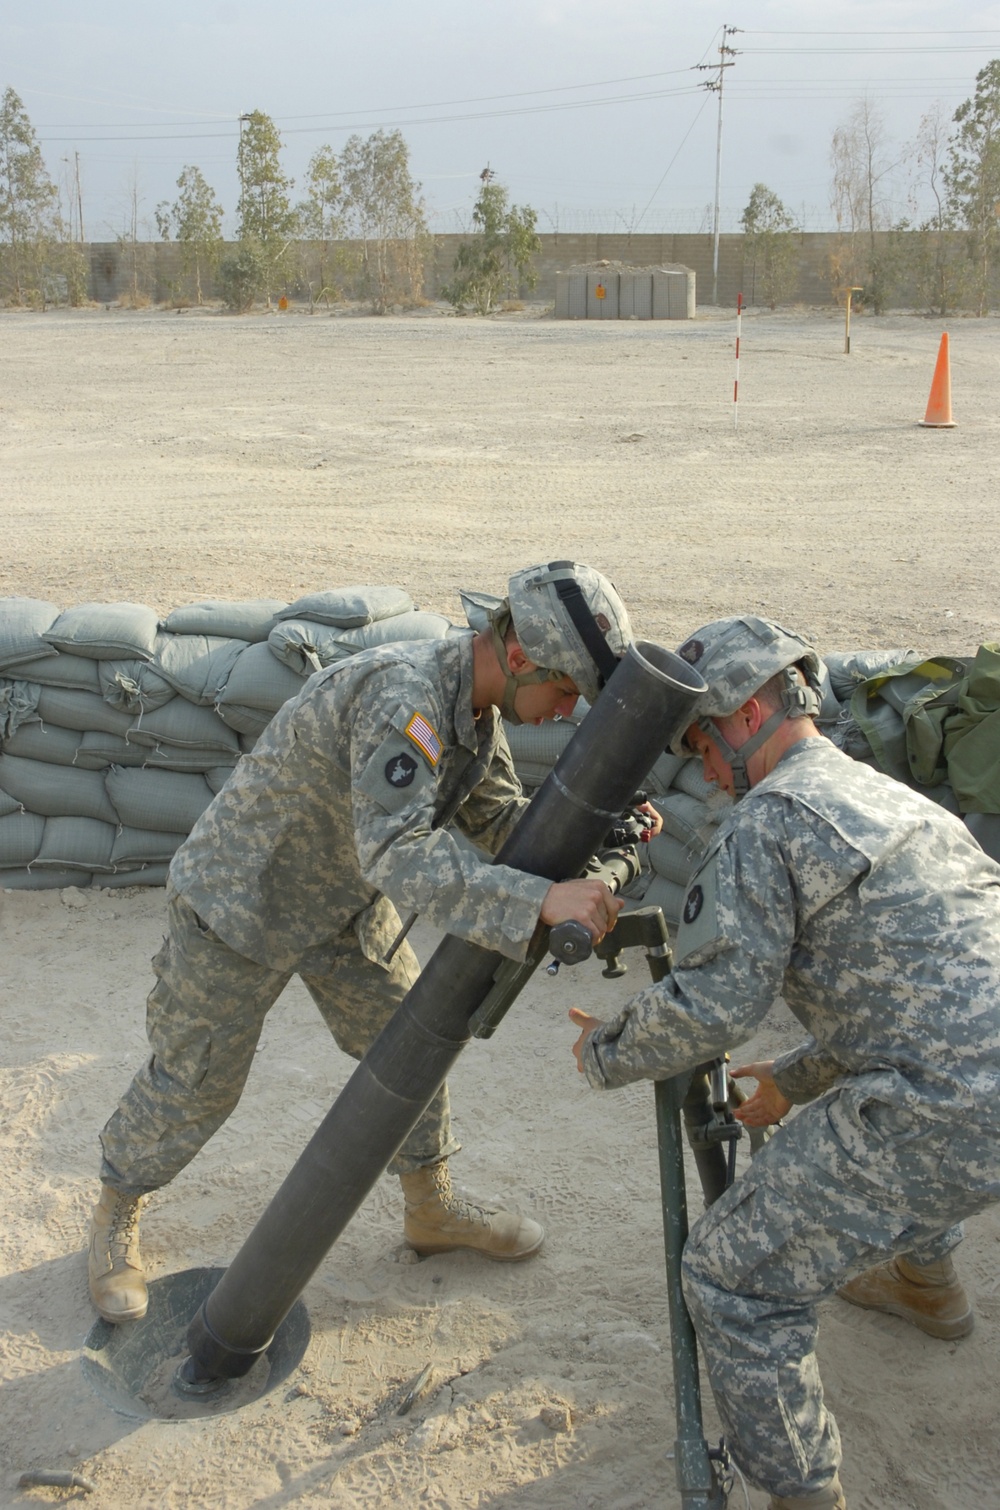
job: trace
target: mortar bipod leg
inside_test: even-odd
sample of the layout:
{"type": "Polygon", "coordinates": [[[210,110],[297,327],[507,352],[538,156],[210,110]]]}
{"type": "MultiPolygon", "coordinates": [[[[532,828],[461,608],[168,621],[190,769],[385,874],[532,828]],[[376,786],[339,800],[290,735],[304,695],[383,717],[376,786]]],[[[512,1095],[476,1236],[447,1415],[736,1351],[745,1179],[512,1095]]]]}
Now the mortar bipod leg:
{"type": "Polygon", "coordinates": [[[683,1075],[670,1080],[655,1082],[656,1119],[663,1213],[665,1254],[676,1411],[675,1469],[683,1510],[724,1510],[728,1500],[715,1462],[711,1456],[703,1432],[696,1336],[682,1291],[681,1262],[688,1226],[680,1113],[688,1088],[688,1077],[683,1075]]]}

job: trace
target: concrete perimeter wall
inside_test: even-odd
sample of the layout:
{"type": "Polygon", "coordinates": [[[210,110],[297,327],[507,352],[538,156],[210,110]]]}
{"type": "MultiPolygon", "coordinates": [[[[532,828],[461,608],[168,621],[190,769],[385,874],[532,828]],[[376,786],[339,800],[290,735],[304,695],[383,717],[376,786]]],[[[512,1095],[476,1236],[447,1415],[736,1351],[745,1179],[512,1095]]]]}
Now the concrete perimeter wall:
{"type": "MultiPolygon", "coordinates": [[[[554,303],[556,273],[577,265],[605,260],[643,266],[680,264],[695,270],[698,305],[712,303],[713,241],[711,235],[554,234],[541,235],[542,246],[535,265],[539,280],[533,292],[523,287],[520,297],[554,303]]],[[[174,243],[147,243],[130,250],[115,243],[93,243],[88,247],[91,299],[108,304],[126,296],[133,282],[133,261],[137,285],[154,301],[166,302],[190,292],[190,281],[182,270],[179,246],[174,243]]],[[[816,306],[829,305],[833,299],[830,275],[831,256],[841,241],[835,233],[802,233],[795,236],[799,277],[788,301],[816,306]]],[[[748,304],[754,301],[749,268],[744,266],[744,236],[723,235],[719,244],[718,302],[723,307],[733,306],[740,291],[748,304]]],[[[466,237],[452,233],[431,238],[423,292],[428,299],[439,299],[441,287],[449,281],[458,247],[466,237]]],[[[203,276],[203,294],[208,299],[220,297],[217,281],[203,276]]],[[[297,292],[289,287],[290,298],[297,292]]]]}

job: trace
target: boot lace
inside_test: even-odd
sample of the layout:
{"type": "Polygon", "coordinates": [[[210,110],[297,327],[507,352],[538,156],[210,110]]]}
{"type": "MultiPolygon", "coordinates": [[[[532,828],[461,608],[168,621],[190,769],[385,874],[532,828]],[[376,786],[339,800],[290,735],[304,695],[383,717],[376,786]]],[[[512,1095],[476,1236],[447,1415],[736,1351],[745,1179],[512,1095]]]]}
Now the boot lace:
{"type": "Polygon", "coordinates": [[[434,1167],[434,1180],[442,1206],[451,1214],[461,1219],[487,1226],[495,1212],[489,1208],[483,1207],[457,1195],[451,1183],[450,1172],[445,1164],[434,1167]]]}
{"type": "Polygon", "coordinates": [[[138,1220],[142,1199],[120,1195],[116,1201],[108,1234],[108,1252],[113,1263],[127,1262],[138,1241],[138,1220]]]}

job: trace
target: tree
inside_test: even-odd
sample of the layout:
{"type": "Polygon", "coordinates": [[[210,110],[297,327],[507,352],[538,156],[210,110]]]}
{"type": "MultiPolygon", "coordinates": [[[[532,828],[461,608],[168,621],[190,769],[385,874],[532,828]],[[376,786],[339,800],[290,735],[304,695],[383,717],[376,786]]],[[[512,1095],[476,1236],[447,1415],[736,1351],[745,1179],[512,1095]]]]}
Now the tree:
{"type": "Polygon", "coordinates": [[[893,224],[892,176],[898,165],[881,111],[867,95],[856,101],[846,122],[834,132],[830,154],[833,168],[832,205],[842,240],[833,273],[839,282],[863,285],[863,299],[877,315],[885,312],[892,276],[891,262],[880,243],[879,234],[893,224]]]}
{"type": "Polygon", "coordinates": [[[3,263],[5,291],[16,303],[47,303],[46,268],[52,246],[60,237],[62,229],[58,209],[58,191],[48,175],[34,129],[21,100],[14,90],[7,87],[0,102],[0,242],[5,248],[3,263]]]}
{"type": "Polygon", "coordinates": [[[911,277],[917,302],[943,318],[963,300],[967,292],[969,264],[960,240],[955,213],[947,199],[944,177],[945,157],[949,124],[940,105],[935,105],[922,116],[912,151],[915,167],[912,183],[911,200],[915,211],[931,197],[932,212],[907,234],[907,271],[911,277]]]}
{"type": "Polygon", "coordinates": [[[974,266],[976,305],[979,316],[986,314],[994,286],[1000,237],[997,208],[1000,203],[1000,60],[993,60],[977,74],[974,96],[958,107],[953,118],[959,128],[950,141],[949,160],[944,175],[949,208],[968,233],[970,256],[974,266]]]}
{"type": "Polygon", "coordinates": [[[346,226],[345,207],[345,192],[338,161],[329,145],[324,145],[316,151],[308,164],[305,181],[306,198],[298,204],[297,211],[300,233],[313,245],[303,249],[302,277],[310,293],[311,309],[317,297],[328,301],[336,291],[336,275],[347,270],[350,265],[349,255],[337,244],[344,235],[346,226]]]}
{"type": "Polygon", "coordinates": [[[400,131],[379,131],[365,139],[353,134],[345,144],[341,159],[347,220],[351,230],[361,241],[360,288],[375,313],[384,314],[394,305],[420,298],[427,231],[419,186],[411,177],[407,144],[400,131]]]}
{"type": "Polygon", "coordinates": [[[533,289],[538,280],[532,261],[542,245],[536,231],[537,213],[529,207],[509,206],[507,190],[487,167],[481,175],[482,188],[471,215],[476,234],[473,240],[460,246],[453,265],[454,277],[450,285],[441,290],[442,295],[460,311],[470,304],[481,316],[490,313],[504,297],[515,297],[522,283],[533,289]]]}
{"type": "Polygon", "coordinates": [[[796,282],[796,251],[793,234],[796,229],[795,220],[775,193],[759,181],[754,186],[741,218],[744,234],[744,263],[750,267],[751,289],[750,302],[755,302],[758,283],[762,300],[772,309],[791,294],[796,282]]]}
{"type": "Polygon", "coordinates": [[[188,165],[183,169],[177,181],[179,197],[170,208],[164,201],[155,212],[161,238],[168,240],[173,232],[181,249],[182,265],[186,273],[194,277],[196,301],[199,306],[203,303],[201,278],[203,270],[209,272],[218,266],[223,246],[222,229],[222,208],[198,167],[188,165]]]}
{"type": "Polygon", "coordinates": [[[291,205],[289,195],[294,182],[282,172],[279,159],[282,143],[279,132],[270,117],[260,111],[254,111],[242,117],[237,163],[240,192],[237,210],[239,220],[238,235],[242,244],[255,247],[257,255],[254,259],[261,270],[262,280],[260,290],[270,303],[271,292],[281,277],[283,262],[297,229],[297,217],[291,205]]]}

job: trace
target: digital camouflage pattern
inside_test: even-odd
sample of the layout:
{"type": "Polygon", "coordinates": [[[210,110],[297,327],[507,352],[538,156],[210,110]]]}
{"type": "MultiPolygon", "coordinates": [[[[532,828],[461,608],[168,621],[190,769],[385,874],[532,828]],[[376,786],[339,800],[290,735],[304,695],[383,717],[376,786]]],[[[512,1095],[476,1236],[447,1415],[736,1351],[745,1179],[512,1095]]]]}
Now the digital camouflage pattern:
{"type": "MultiPolygon", "coordinates": [[[[147,1002],[147,1033],[151,1052],[102,1133],[102,1181],[134,1196],[167,1184],[202,1148],[236,1107],[248,1076],[266,1016],[294,972],[269,970],[233,950],[199,919],[182,897],[173,894],[168,903],[169,933],[153,964],[157,980],[147,1002]]],[[[419,964],[405,940],[386,969],[367,960],[355,936],[346,932],[339,953],[322,975],[303,974],[302,979],[342,1051],[359,1060],[418,978],[419,964]]],[[[393,1173],[405,1173],[456,1152],[459,1146],[450,1133],[448,1091],[442,1086],[390,1166],[393,1173]]]]}
{"type": "MultiPolygon", "coordinates": [[[[526,806],[499,718],[491,708],[474,717],[472,705],[472,635],[464,632],[448,639],[379,647],[318,673],[283,707],[199,820],[173,860],[168,883],[172,931],[154,965],[159,979],[148,1001],[151,1054],[102,1135],[105,1181],[131,1194],[159,1187],[188,1162],[232,1110],[241,1092],[265,1014],[293,973],[300,974],[345,1052],[360,1058],[416,977],[416,959],[405,944],[387,967],[385,956],[401,928],[397,905],[465,939],[522,959],[550,882],[490,862],[526,806]]],[[[453,1151],[444,1090],[414,1129],[392,1167],[402,1173],[453,1151]]]]}
{"type": "Polygon", "coordinates": [[[601,689],[597,668],[564,604],[559,599],[555,586],[556,580],[567,579],[577,583],[613,654],[620,658],[633,638],[628,612],[615,587],[603,574],[587,566],[565,562],[529,568],[514,575],[509,581],[507,599],[515,632],[522,649],[539,666],[553,669],[571,677],[584,698],[593,705],[601,689]]]}
{"type": "Polygon", "coordinates": [[[687,890],[672,974],[634,997],[619,1016],[590,1036],[583,1055],[588,1079],[597,1088],[674,1075],[747,1040],[780,994],[809,1033],[804,1044],[775,1061],[775,1079],[789,1100],[810,1104],[773,1137],[731,1189],[695,1223],[684,1256],[685,1290],[733,1454],[750,1481],[774,1494],[802,1494],[825,1486],[841,1460],[836,1426],[825,1406],[815,1358],[816,1304],[846,1279],[899,1252],[929,1263],[943,1257],[959,1239],[958,1221],[1000,1198],[1000,868],[985,856],[960,822],[919,794],[847,758],[821,737],[794,743],[771,773],[729,812],[687,890]]]}
{"type": "MultiPolygon", "coordinates": [[[[819,687],[820,662],[813,648],[798,635],[773,622],[748,615],[710,622],[698,630],[680,646],[678,653],[708,684],[707,691],[698,699],[691,722],[728,716],[738,709],[773,677],[791,665],[801,664],[814,693],[819,687]]],[[[686,729],[681,729],[670,745],[674,754],[683,755],[691,753],[684,742],[686,729]]],[[[810,699],[804,687],[801,712],[814,716],[819,710],[819,698],[810,699]]]]}
{"type": "Polygon", "coordinates": [[[344,930],[355,930],[367,957],[378,963],[399,931],[397,912],[418,911],[430,922],[472,942],[522,960],[550,883],[508,867],[491,865],[479,850],[496,853],[526,805],[501,725],[492,708],[474,718],[472,706],[472,636],[464,632],[451,638],[379,647],[315,674],[297,697],[285,704],[197,823],[171,865],[170,884],[231,948],[272,969],[321,972],[336,955],[344,930]],[[406,728],[420,714],[442,747],[436,763],[406,728]],[[453,826],[435,827],[435,820],[459,803],[453,826]]]}

